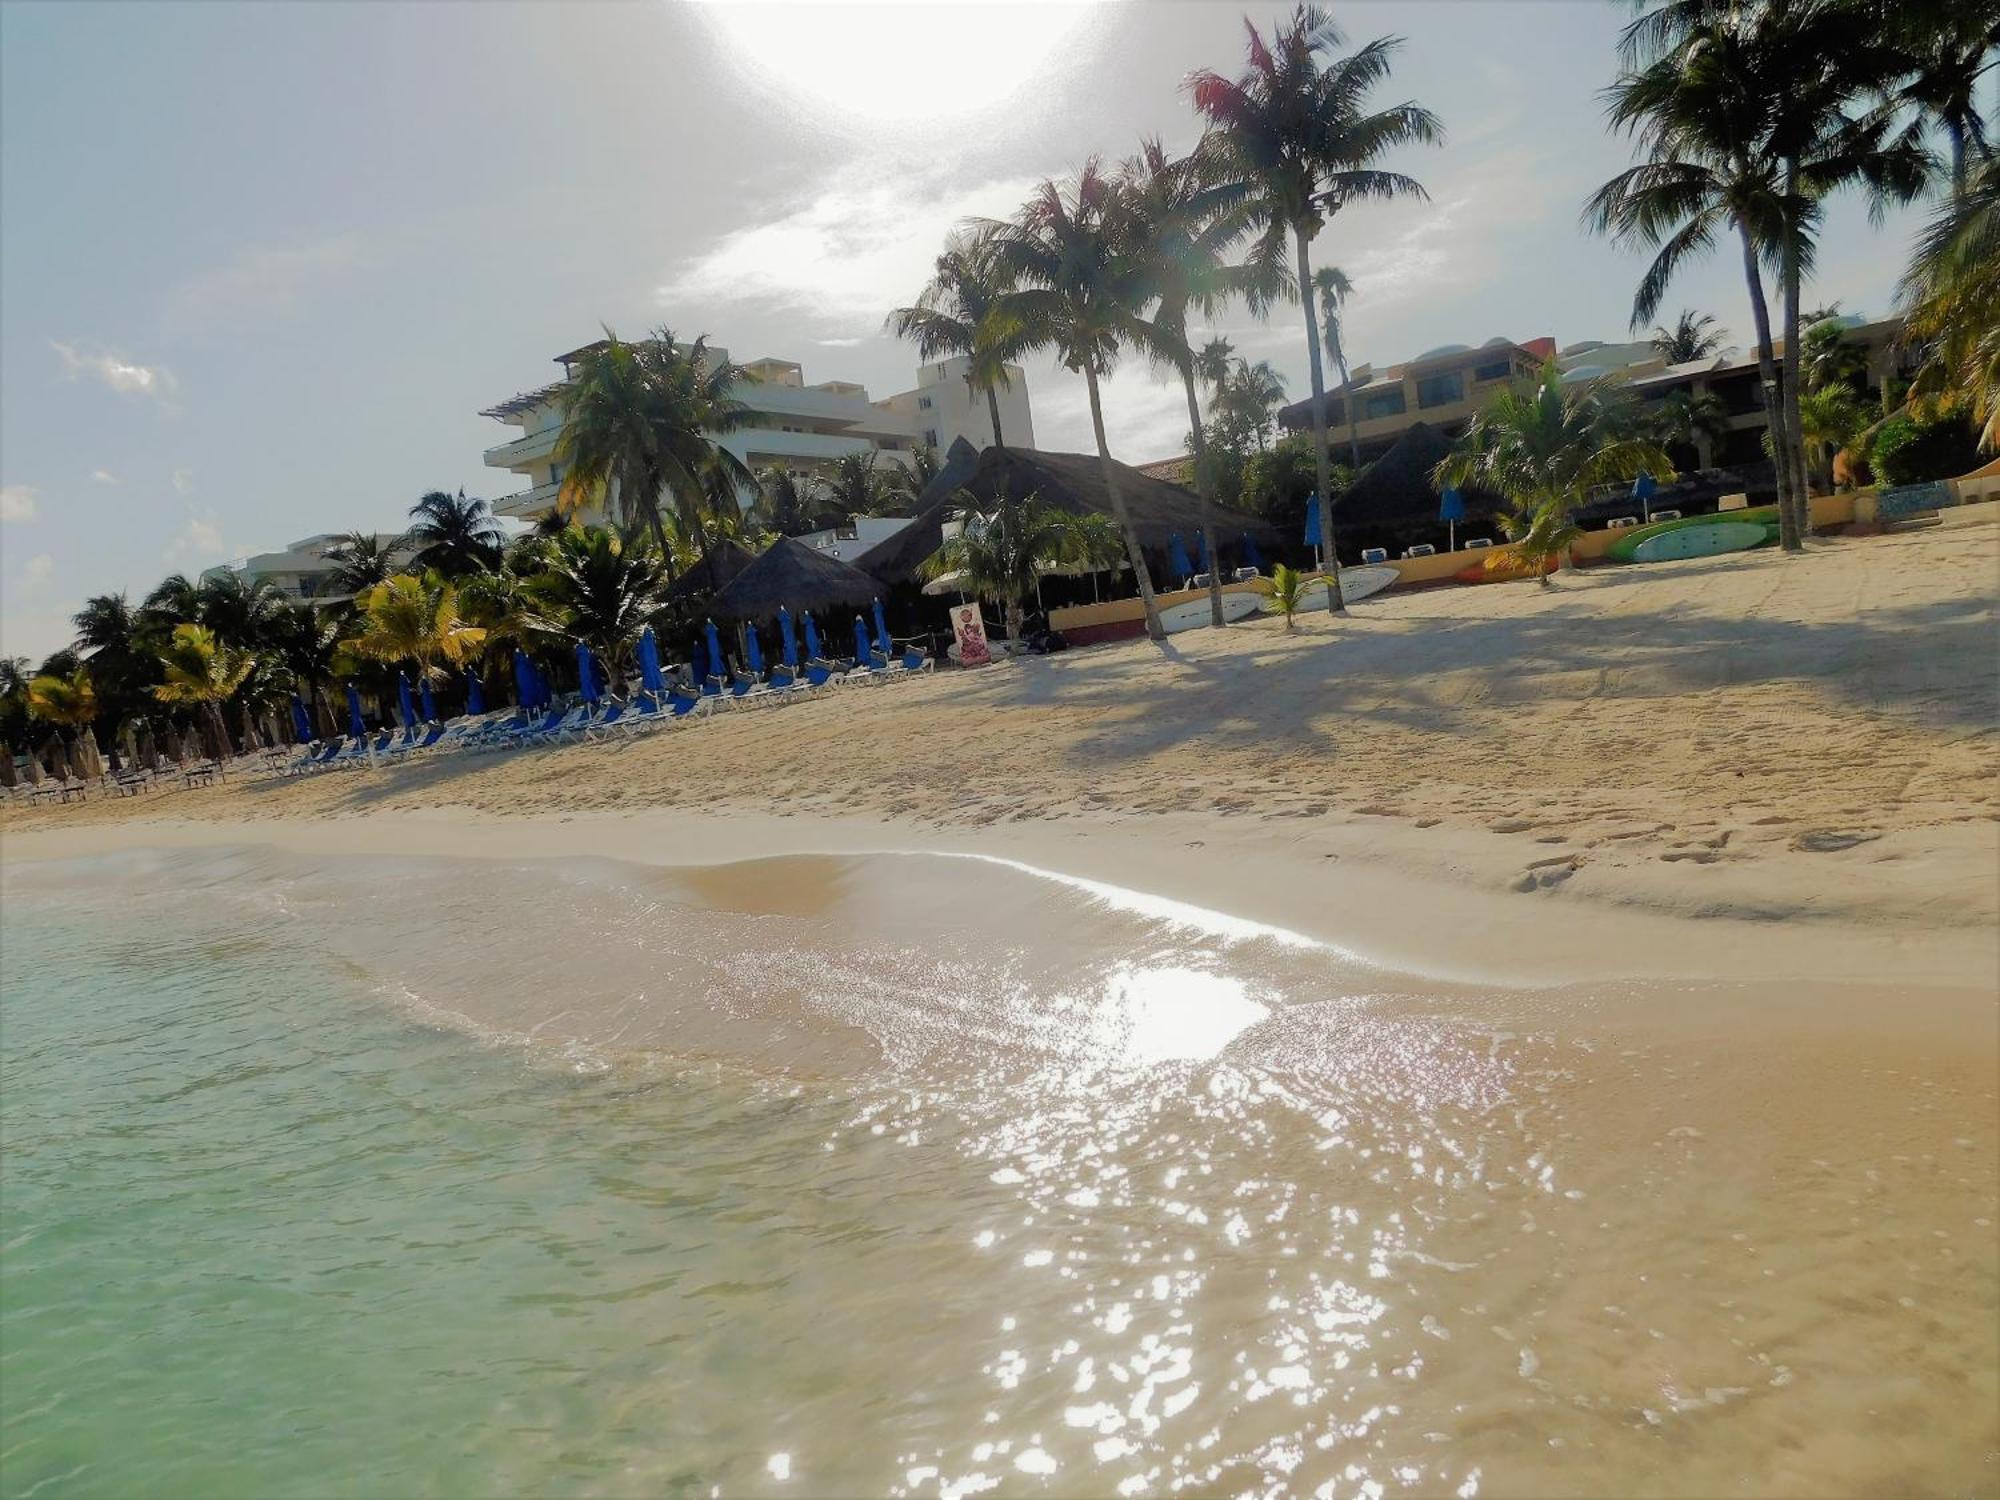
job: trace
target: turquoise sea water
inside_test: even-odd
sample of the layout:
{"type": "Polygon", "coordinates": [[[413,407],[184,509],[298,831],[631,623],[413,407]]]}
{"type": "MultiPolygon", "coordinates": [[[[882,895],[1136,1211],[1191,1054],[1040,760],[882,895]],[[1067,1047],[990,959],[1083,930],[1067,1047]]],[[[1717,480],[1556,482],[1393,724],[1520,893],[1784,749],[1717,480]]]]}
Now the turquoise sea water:
{"type": "Polygon", "coordinates": [[[1994,1465],[1994,1099],[1978,1042],[1921,1050],[1767,1017],[1720,1048],[1697,1029],[1634,1030],[1618,1019],[1638,994],[1539,997],[1416,984],[1277,935],[1004,870],[913,858],[771,861],[695,879],[605,866],[304,860],[259,850],[7,869],[0,898],[0,1493],[10,1496],[973,1494],[1983,1492],[1994,1465]]]}

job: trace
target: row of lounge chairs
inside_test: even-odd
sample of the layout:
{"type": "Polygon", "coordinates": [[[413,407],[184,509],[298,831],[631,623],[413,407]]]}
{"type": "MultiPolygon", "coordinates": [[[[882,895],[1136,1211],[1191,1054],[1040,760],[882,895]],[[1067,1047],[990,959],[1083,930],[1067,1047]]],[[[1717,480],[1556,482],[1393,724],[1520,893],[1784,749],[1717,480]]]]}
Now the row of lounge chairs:
{"type": "Polygon", "coordinates": [[[625,701],[607,698],[599,703],[557,707],[528,717],[515,710],[357,737],[337,737],[307,750],[281,768],[284,773],[298,775],[375,766],[451,751],[495,752],[539,746],[600,740],[686,722],[723,710],[780,704],[835,688],[917,677],[933,668],[929,654],[912,648],[896,657],[873,651],[870,662],[819,660],[795,669],[779,665],[762,677],[744,673],[708,677],[697,690],[684,675],[663,696],[642,692],[625,701]]]}

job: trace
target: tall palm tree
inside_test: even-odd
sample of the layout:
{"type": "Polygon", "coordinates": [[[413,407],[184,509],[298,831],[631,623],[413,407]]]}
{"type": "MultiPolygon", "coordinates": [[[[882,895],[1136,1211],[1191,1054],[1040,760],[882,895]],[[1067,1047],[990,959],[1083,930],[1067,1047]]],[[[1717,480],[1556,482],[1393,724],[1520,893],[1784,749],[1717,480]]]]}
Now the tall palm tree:
{"type": "MultiPolygon", "coordinates": [[[[1202,142],[1187,157],[1172,157],[1157,138],[1151,138],[1119,170],[1120,207],[1129,220],[1127,232],[1149,260],[1147,277],[1155,298],[1150,321],[1157,334],[1164,362],[1181,378],[1189,416],[1201,529],[1212,550],[1216,542],[1211,511],[1214,487],[1197,387],[1196,352],[1189,339],[1188,317],[1195,311],[1211,319],[1227,301],[1240,298],[1257,315],[1289,287],[1283,258],[1229,264],[1228,254],[1250,228],[1240,198],[1218,182],[1215,153],[1202,142]]],[[[1224,627],[1220,567],[1208,572],[1212,625],[1224,627]]]]}
{"type": "Polygon", "coordinates": [[[1223,415],[1225,426],[1250,438],[1261,453],[1267,449],[1267,436],[1275,420],[1275,413],[1285,394],[1284,377],[1266,359],[1251,363],[1239,360],[1219,393],[1216,404],[1223,415]]]}
{"type": "Polygon", "coordinates": [[[1226,337],[1214,337],[1207,341],[1195,355],[1195,369],[1200,379],[1210,387],[1212,400],[1216,396],[1238,362],[1233,345],[1226,337]]]}
{"type": "Polygon", "coordinates": [[[505,536],[485,498],[467,496],[462,487],[455,495],[440,490],[425,493],[408,512],[414,521],[405,534],[405,542],[414,549],[409,566],[419,571],[432,570],[452,579],[498,567],[505,536]]]}
{"type": "Polygon", "coordinates": [[[1513,538],[1530,543],[1531,560],[1565,553],[1573,534],[1569,516],[1595,486],[1634,479],[1642,471],[1664,476],[1673,473],[1672,461],[1656,441],[1641,432],[1626,402],[1602,384],[1565,384],[1559,365],[1552,359],[1530,380],[1517,382],[1494,397],[1473,419],[1450,453],[1436,465],[1431,479],[1438,488],[1475,486],[1501,495],[1508,506],[1501,517],[1513,538]]]}
{"type": "Polygon", "coordinates": [[[714,473],[725,477],[733,494],[754,490],[756,482],[744,463],[715,440],[745,425],[750,411],[732,392],[751,377],[742,368],[708,353],[705,334],[684,347],[663,327],[641,342],[625,343],[607,328],[605,341],[580,353],[560,394],[564,422],[553,453],[566,469],[557,503],[564,516],[602,498],[611,517],[625,525],[644,524],[652,529],[663,553],[670,553],[661,507],[662,498],[699,535],[703,517],[713,509],[714,473]]]}
{"type": "Polygon", "coordinates": [[[247,680],[257,664],[254,652],[224,643],[207,627],[193,623],[177,624],[161,653],[163,681],[152,690],[159,701],[193,710],[202,729],[210,758],[221,760],[233,755],[233,745],[221,708],[247,680]]]}
{"type": "Polygon", "coordinates": [[[1114,570],[1124,562],[1123,540],[1116,522],[1109,516],[1097,511],[1068,512],[1057,511],[1054,518],[1058,541],[1049,559],[1067,572],[1087,572],[1092,576],[1094,599],[1096,599],[1096,574],[1114,570]]]}
{"type": "Polygon", "coordinates": [[[1342,269],[1336,266],[1324,266],[1314,272],[1314,287],[1319,299],[1319,309],[1327,355],[1333,362],[1345,395],[1344,403],[1348,420],[1350,455],[1350,466],[1357,474],[1361,468],[1358,438],[1358,403],[1355,392],[1347,388],[1351,385],[1345,348],[1342,310],[1353,292],[1353,284],[1342,269]]]}
{"type": "Polygon", "coordinates": [[[194,591],[194,619],[231,644],[253,650],[262,648],[293,607],[291,599],[266,580],[249,581],[237,573],[220,573],[202,578],[194,591]]]}
{"type": "Polygon", "coordinates": [[[356,530],[339,535],[323,549],[322,556],[336,564],[334,582],[338,592],[351,596],[358,595],[387,580],[396,570],[395,559],[374,533],[356,530]]]}
{"type": "Polygon", "coordinates": [[[176,573],[165,578],[146,595],[140,606],[140,616],[147,624],[169,628],[174,624],[195,620],[201,606],[198,584],[184,574],[176,573]]]}
{"type": "Polygon", "coordinates": [[[1867,349],[1848,336],[1839,321],[1829,319],[1811,323],[1806,329],[1801,342],[1799,364],[1806,392],[1816,391],[1832,384],[1844,385],[1856,393],[1865,389],[1868,376],[1867,349]]]}
{"type": "Polygon", "coordinates": [[[754,516],[771,530],[785,536],[800,536],[815,529],[813,504],[805,490],[788,470],[773,465],[757,473],[759,497],[751,509],[754,516]]]}
{"type": "Polygon", "coordinates": [[[1990,154],[1991,144],[1976,98],[1981,79],[2000,62],[2000,0],[1902,0],[1887,9],[1893,43],[1902,53],[1907,75],[1894,93],[1941,129],[1947,140],[1952,197],[1964,194],[1971,162],[1990,154]]]}
{"type": "Polygon", "coordinates": [[[1698,467],[1708,467],[1712,463],[1713,445],[1729,432],[1729,417],[1724,402],[1712,391],[1676,390],[1665,397],[1648,415],[1648,427],[1655,440],[1665,449],[1693,449],[1698,467]]]}
{"type": "Polygon", "coordinates": [[[412,662],[419,675],[440,681],[448,670],[478,657],[485,640],[486,630],[469,622],[461,612],[456,584],[431,573],[421,577],[398,573],[357,600],[359,634],[340,643],[343,648],[365,658],[386,663],[412,662]]]}
{"type": "MultiPolygon", "coordinates": [[[[1769,80],[1758,54],[1732,26],[1717,23],[1693,38],[1667,33],[1680,50],[1627,71],[1606,91],[1607,112],[1615,128],[1636,136],[1644,159],[1597,189],[1582,210],[1586,225],[1618,242],[1657,252],[1634,294],[1632,324],[1636,329],[1652,319],[1677,271],[1728,232],[1737,236],[1750,303],[1765,410],[1774,435],[1783,546],[1796,552],[1800,544],[1784,404],[1780,391],[1763,270],[1776,262],[1789,229],[1779,170],[1766,149],[1769,80]]],[[[1660,13],[1654,11],[1626,29],[1627,52],[1659,46],[1660,13]]]]}
{"type": "MultiPolygon", "coordinates": [[[[1410,101],[1369,112],[1366,99],[1388,77],[1400,39],[1380,38],[1345,56],[1329,56],[1345,39],[1317,4],[1302,4],[1266,41],[1247,20],[1249,69],[1234,81],[1204,69],[1188,79],[1195,107],[1211,126],[1226,172],[1267,242],[1254,254],[1282,253],[1283,238],[1289,233],[1306,327],[1316,468],[1323,503],[1331,498],[1331,478],[1327,445],[1324,371],[1313,303],[1310,245],[1330,218],[1355,201],[1427,196],[1415,178],[1376,166],[1385,154],[1403,145],[1442,142],[1443,128],[1434,113],[1410,101]]],[[[1329,505],[1322,512],[1329,611],[1344,612],[1329,505]]]]}
{"type": "Polygon", "coordinates": [[[1685,308],[1680,312],[1673,327],[1656,326],[1650,341],[1657,352],[1670,364],[1687,363],[1706,358],[1722,348],[1728,336],[1713,316],[1685,308]]]}
{"type": "Polygon", "coordinates": [[[2000,448],[2000,155],[1984,156],[1969,174],[1965,187],[1938,211],[1921,236],[1900,290],[1907,311],[1905,336],[1927,351],[1913,386],[1913,395],[1921,405],[1962,399],[1982,427],[1981,440],[1986,450],[2000,448]]]}
{"type": "Polygon", "coordinates": [[[324,727],[333,723],[330,693],[344,622],[332,613],[303,605],[290,608],[271,633],[268,644],[271,657],[289,674],[293,685],[309,708],[314,722],[324,727]]]}
{"type": "Polygon", "coordinates": [[[530,582],[529,592],[547,618],[558,622],[571,636],[583,640],[612,671],[621,670],[643,630],[665,607],[668,576],[661,554],[645,545],[631,546],[603,527],[573,527],[556,540],[546,556],[546,570],[530,582]]]}
{"type": "Polygon", "coordinates": [[[1008,289],[1005,265],[994,255],[991,243],[978,232],[953,234],[935,263],[932,278],[919,293],[916,304],[891,311],[884,325],[898,337],[911,341],[925,362],[963,356],[968,359],[965,380],[972,395],[986,398],[996,447],[1005,447],[997,391],[1012,388],[1006,362],[1020,352],[998,333],[991,316],[1000,298],[1008,289]]]}
{"type": "Polygon", "coordinates": [[[840,454],[830,471],[815,480],[816,499],[824,508],[836,511],[842,516],[877,514],[894,484],[886,466],[881,464],[876,449],[840,454]]]}
{"type": "Polygon", "coordinates": [[[961,530],[927,560],[920,571],[929,579],[959,572],[963,590],[1002,605],[1008,640],[1018,640],[1026,600],[1034,596],[1045,565],[1060,560],[1077,539],[1061,512],[1032,495],[1019,499],[1002,496],[994,514],[985,517],[970,505],[960,512],[961,530]]]}
{"type": "Polygon", "coordinates": [[[1150,575],[1128,513],[1104,428],[1100,385],[1128,346],[1155,356],[1167,347],[1141,311],[1154,299],[1148,248],[1131,242],[1131,219],[1120,211],[1118,188],[1092,157],[1069,185],[1045,180],[1011,222],[983,224],[1008,285],[992,314],[992,337],[1000,346],[1023,350],[1051,348],[1065,367],[1084,376],[1100,465],[1113,515],[1121,528],[1142,603],[1149,638],[1164,640],[1150,575]]]}
{"type": "Polygon", "coordinates": [[[120,592],[88,597],[72,619],[77,632],[75,647],[90,667],[93,682],[112,723],[139,711],[151,700],[147,690],[157,670],[157,659],[146,642],[155,625],[120,592]]]}
{"type": "Polygon", "coordinates": [[[910,451],[908,464],[888,465],[885,477],[885,489],[893,498],[893,513],[912,514],[919,499],[945,466],[934,444],[920,443],[910,451]]]}

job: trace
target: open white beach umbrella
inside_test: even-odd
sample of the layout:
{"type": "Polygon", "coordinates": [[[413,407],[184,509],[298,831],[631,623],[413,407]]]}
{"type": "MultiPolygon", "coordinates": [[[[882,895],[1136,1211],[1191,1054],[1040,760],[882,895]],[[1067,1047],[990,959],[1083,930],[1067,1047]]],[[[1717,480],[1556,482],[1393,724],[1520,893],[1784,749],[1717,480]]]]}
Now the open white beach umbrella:
{"type": "Polygon", "coordinates": [[[934,596],[963,592],[965,582],[968,576],[966,570],[955,570],[939,576],[923,585],[922,594],[934,596]]]}

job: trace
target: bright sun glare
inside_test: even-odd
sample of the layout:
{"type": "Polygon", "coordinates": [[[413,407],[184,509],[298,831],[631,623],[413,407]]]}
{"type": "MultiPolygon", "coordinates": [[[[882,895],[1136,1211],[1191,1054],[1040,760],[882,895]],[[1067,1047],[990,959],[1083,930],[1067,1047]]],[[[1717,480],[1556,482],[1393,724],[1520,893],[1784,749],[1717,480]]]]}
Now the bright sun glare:
{"type": "Polygon", "coordinates": [[[734,61],[783,99],[872,122],[915,121],[961,117],[999,104],[1060,58],[1061,48],[1099,6],[1086,0],[877,0],[873,3],[847,3],[843,0],[705,0],[695,8],[734,61]]]}

